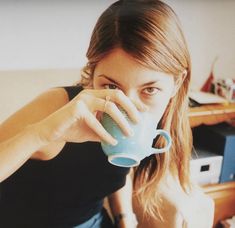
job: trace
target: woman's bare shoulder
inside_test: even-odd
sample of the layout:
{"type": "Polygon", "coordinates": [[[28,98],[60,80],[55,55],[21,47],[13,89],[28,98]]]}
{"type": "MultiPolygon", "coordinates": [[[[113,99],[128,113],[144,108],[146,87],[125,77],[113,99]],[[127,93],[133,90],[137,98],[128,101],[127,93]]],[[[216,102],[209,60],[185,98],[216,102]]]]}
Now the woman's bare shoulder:
{"type": "Polygon", "coordinates": [[[67,93],[65,89],[61,87],[62,88],[53,88],[46,91],[39,95],[30,102],[21,108],[13,114],[0,125],[0,141],[2,141],[17,134],[18,132],[28,125],[32,124],[41,120],[57,110],[69,102],[69,98],[67,93]]]}
{"type": "Polygon", "coordinates": [[[50,112],[50,113],[65,105],[65,104],[69,102],[69,98],[67,93],[65,89],[61,87],[62,88],[53,88],[46,91],[41,94],[34,99],[29,105],[39,105],[40,107],[44,107],[44,109],[42,109],[46,112],[50,112]]]}

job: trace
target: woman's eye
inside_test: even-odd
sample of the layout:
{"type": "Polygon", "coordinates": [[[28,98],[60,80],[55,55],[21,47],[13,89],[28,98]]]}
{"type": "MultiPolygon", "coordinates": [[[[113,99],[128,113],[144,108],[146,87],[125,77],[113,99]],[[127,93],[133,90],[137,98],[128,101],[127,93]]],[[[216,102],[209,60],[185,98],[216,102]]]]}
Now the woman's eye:
{"type": "Polygon", "coordinates": [[[118,87],[116,85],[112,84],[105,84],[104,87],[106,89],[118,89],[118,87]]]}
{"type": "Polygon", "coordinates": [[[152,95],[156,94],[159,90],[158,88],[154,87],[147,87],[149,88],[145,88],[143,91],[144,94],[148,95],[152,95]]]}

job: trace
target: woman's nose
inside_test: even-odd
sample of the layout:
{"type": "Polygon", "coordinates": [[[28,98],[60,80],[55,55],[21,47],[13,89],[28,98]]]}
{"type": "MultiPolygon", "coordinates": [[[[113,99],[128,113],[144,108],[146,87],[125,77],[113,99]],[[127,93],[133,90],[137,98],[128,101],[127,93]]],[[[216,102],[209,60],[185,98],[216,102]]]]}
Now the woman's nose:
{"type": "Polygon", "coordinates": [[[126,95],[132,102],[136,107],[138,110],[142,111],[146,111],[147,107],[146,106],[143,102],[139,96],[140,95],[136,92],[131,92],[129,91],[125,93],[126,95]]]}

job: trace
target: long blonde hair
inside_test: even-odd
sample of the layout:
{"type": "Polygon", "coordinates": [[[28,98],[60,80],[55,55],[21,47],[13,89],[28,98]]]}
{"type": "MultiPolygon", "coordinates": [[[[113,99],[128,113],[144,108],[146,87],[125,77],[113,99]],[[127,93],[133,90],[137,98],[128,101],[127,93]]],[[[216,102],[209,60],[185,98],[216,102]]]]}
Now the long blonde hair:
{"type": "MultiPolygon", "coordinates": [[[[81,83],[85,86],[91,85],[94,70],[98,62],[115,48],[121,48],[130,55],[137,61],[144,66],[162,72],[171,74],[175,76],[175,82],[181,85],[176,94],[170,101],[158,127],[166,130],[170,132],[173,143],[169,153],[165,153],[157,155],[153,155],[143,160],[135,170],[134,180],[137,196],[145,210],[149,214],[155,216],[156,205],[158,204],[158,196],[156,192],[157,185],[164,176],[165,173],[168,169],[172,175],[179,179],[182,188],[186,191],[188,186],[190,186],[189,175],[189,161],[191,154],[192,143],[191,132],[187,114],[188,104],[188,98],[187,94],[191,75],[191,66],[190,57],[183,33],[178,19],[173,10],[166,4],[157,0],[120,0],[111,5],[108,9],[105,10],[98,20],[94,28],[87,53],[88,62],[83,70],[81,83]],[[186,70],[187,74],[184,79],[182,75],[186,70]]],[[[164,144],[163,139],[158,139],[155,146],[160,146],[164,144]]]]}

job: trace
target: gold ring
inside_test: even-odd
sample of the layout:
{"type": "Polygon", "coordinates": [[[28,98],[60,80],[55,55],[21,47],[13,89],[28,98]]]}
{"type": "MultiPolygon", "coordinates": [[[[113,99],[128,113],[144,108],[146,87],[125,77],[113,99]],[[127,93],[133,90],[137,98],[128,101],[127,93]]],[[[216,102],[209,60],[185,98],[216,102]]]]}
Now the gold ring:
{"type": "Polygon", "coordinates": [[[107,105],[108,103],[111,99],[111,97],[107,95],[105,98],[104,109],[103,107],[103,112],[106,112],[107,105]]]}

